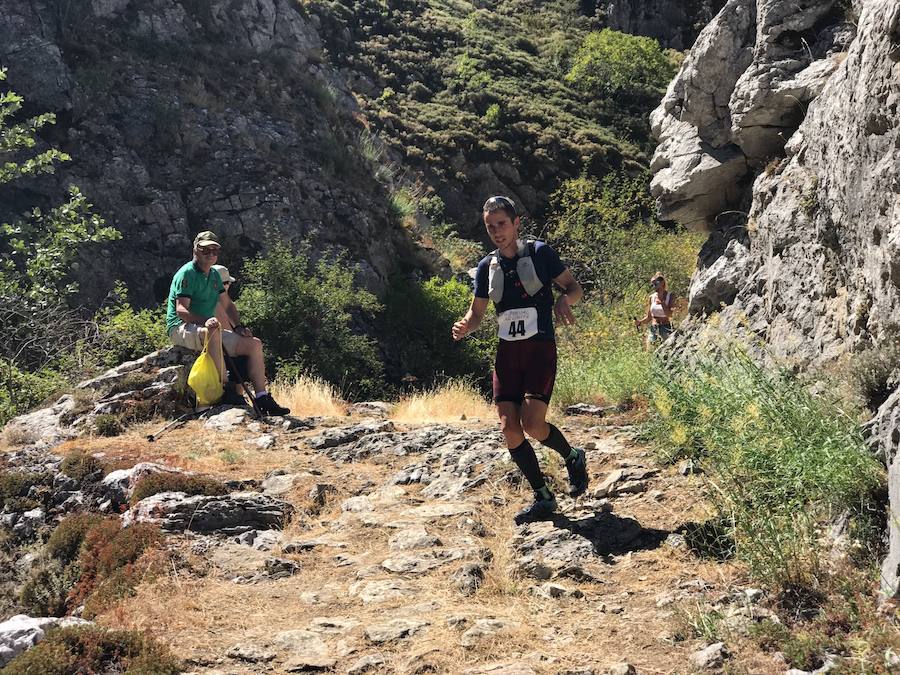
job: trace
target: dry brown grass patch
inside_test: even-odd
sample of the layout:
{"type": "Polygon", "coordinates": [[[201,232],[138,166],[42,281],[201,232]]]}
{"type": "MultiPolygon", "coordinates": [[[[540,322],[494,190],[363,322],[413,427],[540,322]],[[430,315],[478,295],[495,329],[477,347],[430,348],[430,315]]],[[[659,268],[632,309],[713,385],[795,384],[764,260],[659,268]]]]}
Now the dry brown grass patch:
{"type": "Polygon", "coordinates": [[[337,417],[346,415],[348,404],[342,400],[334,386],[318,377],[300,376],[295,379],[283,381],[277,379],[271,386],[271,392],[273,396],[280,404],[290,408],[293,415],[302,416],[314,416],[337,417]]]}
{"type": "Polygon", "coordinates": [[[411,424],[437,422],[451,422],[463,419],[491,419],[494,415],[493,409],[479,392],[468,382],[461,380],[451,380],[437,388],[409,396],[400,400],[390,416],[394,421],[411,424]]]}

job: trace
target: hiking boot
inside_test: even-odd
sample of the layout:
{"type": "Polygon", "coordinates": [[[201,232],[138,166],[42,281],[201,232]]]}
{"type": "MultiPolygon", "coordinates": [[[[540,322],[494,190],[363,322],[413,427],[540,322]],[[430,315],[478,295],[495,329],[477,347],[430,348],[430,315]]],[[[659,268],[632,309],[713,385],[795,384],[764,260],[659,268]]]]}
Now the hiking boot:
{"type": "Polygon", "coordinates": [[[586,455],[584,450],[580,448],[572,448],[577,453],[576,457],[565,462],[568,474],[570,486],[568,492],[569,495],[574,498],[579,496],[585,492],[589,483],[589,478],[586,466],[586,455]]]}
{"type": "Polygon", "coordinates": [[[518,512],[514,518],[516,525],[534,521],[547,519],[557,508],[557,503],[554,496],[550,494],[549,498],[546,498],[539,493],[535,493],[535,499],[533,503],[527,506],[518,512]]]}
{"type": "Polygon", "coordinates": [[[263,415],[270,416],[284,416],[290,414],[290,409],[280,406],[273,398],[270,394],[267,393],[259,397],[255,398],[255,402],[256,406],[263,415]]]}
{"type": "Polygon", "coordinates": [[[238,406],[245,406],[247,402],[243,395],[240,392],[237,386],[232,383],[226,383],[223,397],[219,403],[223,405],[238,406]]]}

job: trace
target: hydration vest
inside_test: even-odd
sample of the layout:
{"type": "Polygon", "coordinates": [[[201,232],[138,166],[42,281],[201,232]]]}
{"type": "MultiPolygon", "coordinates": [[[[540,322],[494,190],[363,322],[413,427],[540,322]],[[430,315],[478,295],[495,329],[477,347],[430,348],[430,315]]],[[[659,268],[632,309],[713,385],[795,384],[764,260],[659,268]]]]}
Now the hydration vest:
{"type": "MultiPolygon", "coordinates": [[[[535,252],[535,242],[531,240],[523,241],[517,239],[518,257],[516,264],[518,276],[523,288],[530,297],[536,295],[545,285],[538,276],[533,261],[533,256],[535,252]]],[[[493,252],[489,267],[488,288],[489,299],[499,304],[502,300],[504,288],[504,274],[501,267],[500,260],[501,256],[498,248],[493,252]]]]}

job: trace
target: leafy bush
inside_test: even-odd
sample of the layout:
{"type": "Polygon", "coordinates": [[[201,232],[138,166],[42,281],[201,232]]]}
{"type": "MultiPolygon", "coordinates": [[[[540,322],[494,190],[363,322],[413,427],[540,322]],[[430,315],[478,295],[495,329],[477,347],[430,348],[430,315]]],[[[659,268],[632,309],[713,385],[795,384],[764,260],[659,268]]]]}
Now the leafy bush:
{"type": "Polygon", "coordinates": [[[637,88],[661,91],[675,74],[676,66],[665,54],[655,39],[627,34],[606,28],[600,31],[588,34],[575,55],[573,64],[566,76],[567,81],[584,90],[613,94],[637,88]]]}
{"type": "Polygon", "coordinates": [[[131,503],[135,504],[142,499],[164,492],[182,492],[188,495],[223,495],[228,493],[227,487],[219,481],[209,477],[163,472],[149,475],[138,481],[134,488],[131,498],[131,503]]]}
{"type": "Polygon", "coordinates": [[[46,367],[34,372],[29,372],[19,369],[10,362],[0,358],[0,378],[2,382],[0,389],[0,428],[14,417],[24,413],[46,400],[50,396],[64,387],[66,383],[64,376],[52,368],[46,367]]]}
{"type": "Polygon", "coordinates": [[[62,616],[66,614],[68,594],[78,579],[77,569],[73,566],[67,566],[58,560],[52,560],[32,568],[30,576],[22,588],[20,595],[20,600],[27,613],[33,616],[62,616]]]}
{"type": "Polygon", "coordinates": [[[849,374],[850,380],[855,390],[870,410],[876,410],[889,396],[896,389],[898,373],[898,363],[900,363],[900,348],[894,335],[893,338],[880,341],[877,347],[873,347],[853,356],[849,368],[849,374]]]}
{"type": "Polygon", "coordinates": [[[110,413],[105,413],[96,416],[94,420],[94,427],[97,435],[111,437],[121,434],[124,429],[121,419],[117,415],[110,413]]]}
{"type": "Polygon", "coordinates": [[[162,348],[169,344],[165,326],[165,314],[163,308],[135,310],[127,300],[127,289],[121,282],[117,282],[113,292],[117,300],[115,306],[102,308],[93,318],[97,325],[98,343],[93,349],[98,356],[98,362],[108,368],[135,359],[162,348]]]}
{"type": "Polygon", "coordinates": [[[883,467],[867,452],[857,424],[832,401],[810,394],[802,383],[785,371],[766,371],[737,350],[719,357],[657,363],[652,373],[651,400],[655,414],[646,428],[668,459],[690,457],[702,459],[722,515],[732,523],[737,554],[758,578],[779,586],[803,586],[812,582],[820,572],[818,529],[836,513],[864,511],[885,480],[883,467]]]}
{"type": "Polygon", "coordinates": [[[468,309],[472,296],[472,288],[457,280],[444,281],[435,277],[421,284],[410,280],[394,279],[386,293],[383,320],[384,340],[393,346],[388,355],[395,370],[404,375],[412,375],[424,386],[433,386],[440,377],[473,376],[486,379],[490,373],[496,341],[489,327],[493,322],[489,316],[485,318],[486,327],[458,343],[453,340],[450,331],[453,323],[461,318],[468,309]]]}
{"type": "Polygon", "coordinates": [[[97,514],[80,513],[68,516],[59,523],[51,534],[46,545],[46,551],[51,558],[58,560],[65,564],[72,562],[77,558],[83,541],[88,531],[103,519],[97,514]]]}
{"type": "Polygon", "coordinates": [[[145,634],[135,631],[112,631],[96,626],[75,626],[63,628],[51,629],[43,641],[15,658],[2,671],[9,675],[67,675],[71,673],[124,673],[134,675],[174,675],[183,671],[180,662],[163,646],[145,634]]]}
{"type": "Polygon", "coordinates": [[[648,289],[649,278],[657,271],[662,271],[667,279],[669,289],[677,296],[685,297],[704,236],[679,229],[664,229],[655,219],[655,205],[648,188],[649,176],[632,177],[622,174],[609,174],[600,180],[585,175],[565,181],[551,197],[547,226],[548,238],[567,261],[586,289],[608,302],[628,296],[634,288],[648,289]]]}
{"type": "Polygon", "coordinates": [[[62,473],[80,483],[82,483],[92,478],[96,480],[104,475],[106,471],[106,467],[100,459],[80,449],[75,449],[67,454],[62,461],[60,465],[60,469],[62,473]]]}
{"type": "Polygon", "coordinates": [[[354,284],[354,268],[343,256],[311,262],[306,245],[294,252],[282,243],[276,243],[267,253],[248,262],[244,269],[244,288],[238,304],[244,321],[265,338],[269,358],[294,364],[308,374],[317,375],[342,388],[353,388],[358,396],[370,396],[381,390],[383,369],[376,343],[362,331],[363,323],[371,320],[380,307],[375,296],[354,284]]]}
{"type": "Polygon", "coordinates": [[[554,404],[560,408],[579,402],[618,404],[633,402],[647,392],[652,362],[652,355],[644,350],[641,337],[634,328],[632,318],[641,304],[633,300],[606,306],[590,303],[578,310],[576,327],[557,329],[557,340],[559,347],[559,363],[553,397],[554,404]]]}
{"type": "Polygon", "coordinates": [[[0,471],[0,508],[8,508],[12,509],[18,506],[25,510],[39,506],[38,502],[27,497],[34,486],[47,486],[52,484],[52,475],[33,472],[7,471],[0,471]]]}

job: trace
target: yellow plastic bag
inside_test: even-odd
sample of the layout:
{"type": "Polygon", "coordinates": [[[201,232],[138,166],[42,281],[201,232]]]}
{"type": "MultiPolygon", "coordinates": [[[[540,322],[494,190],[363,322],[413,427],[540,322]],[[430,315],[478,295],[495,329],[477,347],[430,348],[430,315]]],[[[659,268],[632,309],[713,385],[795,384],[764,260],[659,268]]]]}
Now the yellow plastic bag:
{"type": "Polygon", "coordinates": [[[220,375],[214,360],[208,352],[208,336],[202,351],[195,361],[189,374],[187,382],[189,387],[195,392],[198,406],[210,406],[216,404],[222,399],[224,392],[220,375]]]}

